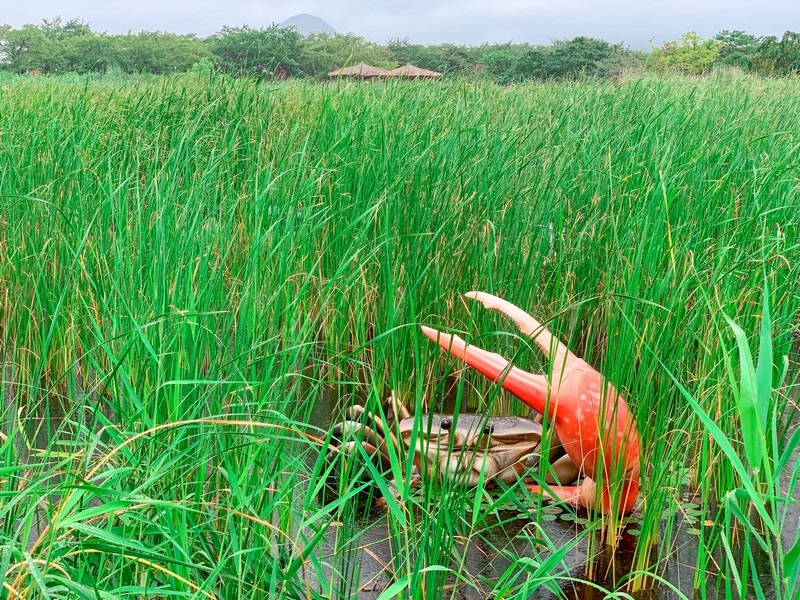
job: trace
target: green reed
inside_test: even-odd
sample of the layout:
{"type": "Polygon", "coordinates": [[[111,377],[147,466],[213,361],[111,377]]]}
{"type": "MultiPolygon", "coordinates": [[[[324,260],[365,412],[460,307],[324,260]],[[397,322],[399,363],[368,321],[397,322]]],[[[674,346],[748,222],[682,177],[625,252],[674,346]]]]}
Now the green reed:
{"type": "MultiPolygon", "coordinates": [[[[787,356],[798,303],[799,82],[742,77],[704,80],[662,79],[501,87],[469,83],[402,83],[368,85],[262,84],[246,80],[175,78],[115,81],[16,80],[0,87],[0,332],[4,365],[0,481],[0,579],[9,597],[309,597],[354,596],[361,527],[359,500],[378,475],[369,462],[355,463],[334,501],[320,494],[330,468],[319,458],[327,438],[323,396],[334,390],[343,403],[366,399],[374,408],[394,388],[419,412],[436,408],[448,393],[462,410],[520,411],[521,405],[478,376],[464,373],[418,333],[420,322],[460,331],[525,368],[543,370],[545,363],[501,318],[464,303],[459,293],[478,288],[503,296],[536,315],[629,396],[643,442],[641,520],[630,590],[655,585],[670,554],[683,490],[695,493],[708,526],[701,527],[696,567],[724,584],[695,581],[700,595],[746,596],[757,545],[771,549],[774,565],[796,565],[797,545],[775,546],[768,508],[753,515],[743,510],[742,475],[731,459],[750,443],[740,417],[734,338],[723,314],[755,340],[769,287],[770,347],[776,366],[787,356]]],[[[485,544],[503,521],[472,510],[483,491],[427,485],[419,494],[402,482],[383,519],[394,555],[385,570],[399,595],[454,596],[452,582],[476,583],[464,564],[465,547],[485,544]]],[[[500,548],[514,568],[490,584],[507,597],[523,597],[568,577],[561,557],[572,548],[526,528],[527,549],[500,548]]],[[[779,457],[796,429],[795,360],[787,378],[757,392],[784,399],[770,408],[774,434],[762,455],[779,457]]],[[[599,519],[579,536],[613,543],[614,531],[599,519]]],[[[777,485],[768,492],[774,506],[797,508],[790,491],[777,485]]],[[[514,488],[507,494],[534,508],[540,501],[514,488]]],[[[408,469],[400,453],[391,455],[398,476],[408,469]]],[[[784,568],[768,583],[782,592],[784,568]]]]}

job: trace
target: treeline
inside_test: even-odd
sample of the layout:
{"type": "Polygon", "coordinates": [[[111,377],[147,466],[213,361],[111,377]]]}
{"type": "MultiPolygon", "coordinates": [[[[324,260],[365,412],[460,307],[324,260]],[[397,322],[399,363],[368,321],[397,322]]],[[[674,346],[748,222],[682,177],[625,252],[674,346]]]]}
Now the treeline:
{"type": "Polygon", "coordinates": [[[294,29],[273,25],[263,28],[227,27],[207,38],[163,32],[144,32],[113,35],[94,31],[80,18],[66,21],[56,18],[18,28],[0,25],[0,70],[18,73],[141,73],[166,74],[193,71],[203,74],[216,70],[238,75],[321,78],[341,66],[363,62],[388,69],[407,63],[453,76],[483,77],[505,84],[530,80],[567,79],[578,77],[614,77],[626,72],[647,70],[702,74],[725,65],[762,74],[781,76],[800,73],[800,34],[788,31],[781,36],[756,37],[741,31],[723,31],[710,39],[704,39],[691,32],[646,52],[588,37],[557,41],[548,46],[509,43],[465,46],[451,44],[421,45],[397,38],[382,46],[354,34],[318,34],[303,36],[294,29]]]}

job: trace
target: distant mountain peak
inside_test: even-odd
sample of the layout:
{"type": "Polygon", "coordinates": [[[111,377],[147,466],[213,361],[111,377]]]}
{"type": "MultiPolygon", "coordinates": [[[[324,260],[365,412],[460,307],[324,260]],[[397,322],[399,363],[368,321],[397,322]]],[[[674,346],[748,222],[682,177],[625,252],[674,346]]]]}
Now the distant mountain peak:
{"type": "Polygon", "coordinates": [[[281,23],[281,27],[295,27],[302,36],[319,33],[336,33],[334,28],[321,18],[308,14],[299,14],[293,16],[281,23]]]}

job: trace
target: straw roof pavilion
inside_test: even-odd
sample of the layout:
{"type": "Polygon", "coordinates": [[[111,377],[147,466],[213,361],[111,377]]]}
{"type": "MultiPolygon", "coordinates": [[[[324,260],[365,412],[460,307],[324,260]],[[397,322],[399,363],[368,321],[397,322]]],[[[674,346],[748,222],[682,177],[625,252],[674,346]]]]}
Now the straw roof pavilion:
{"type": "Polygon", "coordinates": [[[338,77],[371,78],[384,78],[389,76],[389,71],[363,63],[358,64],[350,67],[346,67],[333,71],[328,74],[331,78],[338,77]]]}
{"type": "Polygon", "coordinates": [[[393,70],[389,71],[389,76],[416,79],[431,79],[441,77],[441,73],[434,71],[420,68],[410,64],[406,64],[405,66],[399,67],[393,70]]]}

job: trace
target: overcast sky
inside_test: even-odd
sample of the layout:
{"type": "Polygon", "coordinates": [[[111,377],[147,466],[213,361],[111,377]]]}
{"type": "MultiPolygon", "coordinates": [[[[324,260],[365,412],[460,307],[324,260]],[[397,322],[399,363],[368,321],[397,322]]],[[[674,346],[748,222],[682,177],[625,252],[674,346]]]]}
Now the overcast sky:
{"type": "Polygon", "coordinates": [[[297,13],[310,13],[323,19],[340,32],[351,31],[382,44],[393,37],[407,37],[411,42],[424,44],[446,42],[475,45],[487,42],[515,42],[548,43],[553,39],[587,35],[646,49],[651,38],[658,42],[676,38],[685,31],[693,30],[708,38],[723,29],[741,29],[756,35],[781,34],[788,29],[800,31],[800,0],[406,0],[387,2],[376,0],[0,0],[0,22],[17,27],[25,23],[39,23],[41,19],[60,15],[64,19],[81,16],[97,31],[112,33],[146,30],[163,30],[207,36],[220,30],[223,25],[259,27],[282,21],[297,13]]]}

